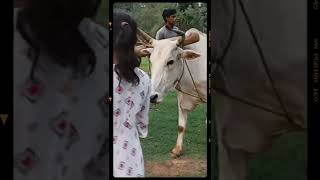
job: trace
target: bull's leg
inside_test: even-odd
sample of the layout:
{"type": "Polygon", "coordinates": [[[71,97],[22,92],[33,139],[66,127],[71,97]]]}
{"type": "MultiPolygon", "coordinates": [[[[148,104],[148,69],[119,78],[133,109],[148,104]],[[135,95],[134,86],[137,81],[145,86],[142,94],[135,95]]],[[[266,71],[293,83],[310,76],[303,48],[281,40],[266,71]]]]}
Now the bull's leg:
{"type": "Polygon", "coordinates": [[[182,109],[180,104],[180,102],[178,106],[179,110],[179,114],[178,129],[178,134],[177,141],[175,147],[172,151],[173,155],[173,157],[178,157],[180,156],[182,152],[183,140],[186,128],[188,113],[188,111],[184,109],[182,109]]]}
{"type": "Polygon", "coordinates": [[[178,94],[178,106],[179,112],[178,131],[178,135],[176,144],[172,151],[172,154],[174,158],[178,157],[182,154],[183,146],[183,140],[186,129],[188,114],[191,111],[196,107],[197,103],[195,103],[195,100],[183,94],[178,94]]]}

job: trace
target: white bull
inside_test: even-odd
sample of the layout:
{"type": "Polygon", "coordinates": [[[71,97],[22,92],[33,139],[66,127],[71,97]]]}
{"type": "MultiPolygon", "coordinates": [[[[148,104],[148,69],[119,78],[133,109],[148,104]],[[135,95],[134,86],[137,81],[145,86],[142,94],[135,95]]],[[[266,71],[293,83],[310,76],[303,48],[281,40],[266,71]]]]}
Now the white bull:
{"type": "Polygon", "coordinates": [[[150,60],[152,65],[151,70],[151,76],[152,90],[150,100],[153,103],[160,103],[163,99],[166,93],[175,88],[180,90],[177,91],[178,97],[179,118],[178,129],[178,135],[176,144],[172,151],[174,157],[180,156],[182,152],[183,139],[186,128],[188,113],[194,110],[198,105],[207,101],[207,35],[193,28],[186,32],[185,39],[181,37],[168,39],[156,40],[152,38],[142,31],[140,29],[137,36],[147,41],[152,48],[148,48],[150,55],[150,60]]]}

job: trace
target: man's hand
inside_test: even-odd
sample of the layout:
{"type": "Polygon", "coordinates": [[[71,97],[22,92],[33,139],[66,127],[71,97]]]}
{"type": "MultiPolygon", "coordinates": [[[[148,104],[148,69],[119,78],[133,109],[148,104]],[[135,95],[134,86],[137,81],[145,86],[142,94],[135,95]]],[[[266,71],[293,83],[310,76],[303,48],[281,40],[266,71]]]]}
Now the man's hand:
{"type": "Polygon", "coordinates": [[[138,57],[144,57],[150,55],[150,53],[147,48],[152,48],[152,46],[148,45],[139,45],[134,47],[136,48],[134,49],[135,53],[138,57]]]}

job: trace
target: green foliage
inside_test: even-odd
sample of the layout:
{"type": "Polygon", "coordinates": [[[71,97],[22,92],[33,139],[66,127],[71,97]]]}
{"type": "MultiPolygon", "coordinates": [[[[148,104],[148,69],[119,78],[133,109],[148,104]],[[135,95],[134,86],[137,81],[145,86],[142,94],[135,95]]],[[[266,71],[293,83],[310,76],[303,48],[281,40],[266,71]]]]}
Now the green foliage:
{"type": "Polygon", "coordinates": [[[181,8],[185,10],[179,11],[177,13],[177,17],[178,17],[177,21],[177,25],[181,30],[186,31],[191,28],[195,28],[205,33],[207,33],[207,9],[206,4],[202,4],[202,5],[200,8],[197,3],[192,3],[194,4],[189,4],[188,7],[184,9],[184,8],[185,7],[181,8]]]}
{"type": "Polygon", "coordinates": [[[139,28],[143,29],[147,33],[153,37],[155,37],[157,31],[164,25],[164,21],[162,17],[162,13],[164,9],[169,8],[173,8],[177,10],[177,20],[176,25],[180,30],[186,31],[191,28],[196,28],[202,32],[207,33],[207,5],[203,3],[199,7],[198,3],[115,3],[114,6],[114,10],[119,11],[123,11],[128,13],[135,19],[138,24],[139,28]]]}

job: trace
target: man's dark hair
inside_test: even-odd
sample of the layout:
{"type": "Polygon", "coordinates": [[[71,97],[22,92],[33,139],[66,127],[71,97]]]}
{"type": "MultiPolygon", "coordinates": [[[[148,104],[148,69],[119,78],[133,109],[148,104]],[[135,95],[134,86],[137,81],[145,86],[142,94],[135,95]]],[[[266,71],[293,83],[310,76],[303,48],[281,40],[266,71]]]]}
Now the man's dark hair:
{"type": "Polygon", "coordinates": [[[18,15],[17,22],[17,29],[25,40],[28,42],[31,48],[29,53],[34,55],[28,57],[33,61],[31,72],[31,79],[33,79],[34,70],[37,65],[40,52],[44,52],[54,59],[56,63],[62,66],[72,66],[77,72],[84,73],[90,68],[88,74],[90,74],[95,70],[96,58],[93,51],[86,42],[84,38],[79,31],[78,27],[82,19],[86,17],[94,17],[100,4],[101,0],[52,0],[48,1],[40,0],[30,0],[30,6],[21,10],[18,15]],[[88,62],[83,65],[79,60],[84,58],[88,62]]]}
{"type": "Polygon", "coordinates": [[[123,78],[126,81],[135,85],[139,85],[139,78],[135,73],[134,69],[140,65],[140,61],[137,57],[134,52],[134,48],[137,41],[137,25],[135,21],[131,17],[129,14],[122,12],[113,12],[113,51],[114,51],[118,61],[118,64],[115,65],[115,71],[120,78],[119,84],[123,78]]]}
{"type": "Polygon", "coordinates": [[[162,16],[165,22],[167,22],[166,18],[171,16],[172,15],[176,14],[176,10],[174,9],[165,9],[162,14],[162,16]]]}

